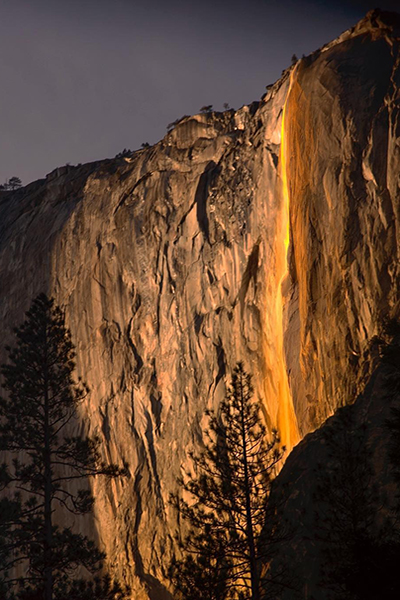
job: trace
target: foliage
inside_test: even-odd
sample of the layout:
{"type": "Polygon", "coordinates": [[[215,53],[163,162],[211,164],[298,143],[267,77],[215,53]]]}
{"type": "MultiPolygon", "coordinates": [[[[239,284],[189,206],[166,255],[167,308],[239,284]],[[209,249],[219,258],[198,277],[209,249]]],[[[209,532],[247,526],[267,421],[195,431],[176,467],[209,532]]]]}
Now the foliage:
{"type": "Polygon", "coordinates": [[[200,109],[200,113],[206,114],[210,114],[211,113],[213,109],[213,105],[205,105],[200,109]]]}
{"type": "Polygon", "coordinates": [[[0,597],[5,599],[10,588],[9,579],[9,571],[13,564],[13,553],[18,550],[19,544],[19,540],[13,536],[13,529],[20,524],[21,506],[21,502],[19,496],[15,495],[13,499],[4,497],[0,499],[0,597]]]}
{"type": "Polygon", "coordinates": [[[96,577],[89,581],[81,580],[77,580],[72,582],[65,593],[60,593],[56,600],[125,600],[130,590],[111,580],[112,579],[108,576],[101,577],[96,577]]]}
{"type": "Polygon", "coordinates": [[[283,449],[279,449],[279,436],[274,430],[267,442],[267,434],[259,413],[259,406],[252,401],[253,390],[250,376],[244,370],[242,363],[238,363],[233,373],[231,385],[217,415],[212,411],[208,411],[209,423],[205,448],[199,456],[191,455],[193,461],[195,474],[186,472],[180,484],[193,500],[190,504],[176,495],[171,500],[191,528],[181,544],[186,557],[173,565],[171,573],[176,590],[180,592],[182,598],[214,599],[231,597],[259,599],[261,595],[261,584],[259,574],[259,563],[270,559],[270,541],[261,535],[267,514],[267,504],[271,485],[277,466],[283,456],[283,449]]]}
{"type": "Polygon", "coordinates": [[[7,452],[13,459],[11,464],[2,464],[0,468],[0,485],[14,490],[5,501],[8,514],[1,520],[2,560],[3,580],[7,581],[9,568],[27,565],[26,574],[17,581],[11,581],[19,598],[37,596],[46,600],[57,598],[67,590],[72,573],[80,566],[91,572],[98,570],[104,556],[87,537],[73,532],[70,527],[61,527],[54,523],[54,509],[77,515],[89,512],[92,508],[94,500],[88,488],[88,478],[97,475],[113,478],[122,475],[123,471],[116,466],[102,462],[99,452],[99,439],[71,435],[72,426],[78,427],[77,409],[89,391],[81,381],[76,385],[73,379],[75,353],[70,333],[66,328],[62,311],[54,305],[54,301],[41,294],[33,302],[25,321],[15,332],[17,341],[14,349],[7,348],[10,361],[1,368],[5,394],[0,400],[0,450],[7,452]],[[83,480],[85,486],[78,490],[71,484],[83,480]]]}
{"type": "Polygon", "coordinates": [[[224,543],[226,539],[222,532],[218,536],[210,534],[207,526],[204,534],[192,531],[193,544],[200,549],[193,554],[189,554],[180,560],[173,559],[169,569],[169,577],[173,583],[175,592],[179,598],[197,600],[220,600],[227,597],[229,585],[229,572],[232,567],[232,561],[225,557],[225,548],[224,543]]]}
{"type": "Polygon", "coordinates": [[[120,152],[115,155],[115,158],[118,158],[131,157],[133,153],[132,150],[124,148],[123,151],[120,152]]]}
{"type": "Polygon", "coordinates": [[[20,178],[15,176],[14,176],[4,183],[4,184],[0,185],[0,190],[5,191],[13,191],[22,187],[22,182],[20,178]]]}

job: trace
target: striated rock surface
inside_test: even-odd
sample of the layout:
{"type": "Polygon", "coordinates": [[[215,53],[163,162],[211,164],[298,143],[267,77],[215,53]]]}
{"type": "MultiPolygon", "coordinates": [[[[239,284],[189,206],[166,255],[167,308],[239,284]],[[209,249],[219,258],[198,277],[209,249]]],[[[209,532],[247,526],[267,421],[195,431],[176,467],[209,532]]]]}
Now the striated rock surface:
{"type": "Polygon", "coordinates": [[[129,478],[108,484],[94,481],[96,529],[113,571],[132,586],[135,598],[169,598],[164,579],[178,523],[167,500],[190,450],[201,447],[205,408],[218,406],[231,370],[238,359],[254,374],[255,396],[262,401],[267,422],[280,428],[282,439],[289,448],[362,388],[369,369],[364,364],[367,342],[387,314],[398,314],[399,141],[399,28],[393,16],[373,12],[351,30],[286,73],[259,102],[235,111],[186,117],[156,146],[136,152],[133,156],[76,167],[64,167],[17,192],[0,194],[0,320],[4,343],[10,342],[12,326],[20,322],[33,297],[45,290],[64,308],[77,350],[77,370],[92,390],[81,414],[84,429],[102,438],[104,456],[115,462],[129,464],[129,478]]]}
{"type": "Polygon", "coordinates": [[[176,528],[176,516],[167,502],[190,449],[200,446],[206,407],[217,406],[224,393],[226,375],[241,358],[255,375],[256,395],[264,400],[267,418],[275,425],[280,424],[285,441],[292,446],[298,439],[283,360],[282,335],[277,339],[277,291],[285,264],[281,225],[282,205],[277,167],[281,132],[281,117],[289,80],[287,76],[269,92],[267,101],[233,112],[186,118],[155,147],[138,152],[131,158],[57,170],[45,179],[1,200],[1,238],[0,261],[1,282],[0,315],[5,339],[10,341],[11,325],[22,320],[23,312],[40,289],[49,292],[64,309],[77,351],[78,375],[82,375],[92,391],[80,415],[87,431],[102,436],[105,456],[116,463],[129,463],[130,478],[106,486],[102,480],[94,481],[97,529],[113,569],[134,587],[157,599],[168,595],[160,583],[171,556],[172,536],[176,528]],[[284,404],[278,397],[284,389],[284,404]]]}
{"type": "Polygon", "coordinates": [[[399,238],[400,68],[400,16],[373,11],[351,31],[299,63],[288,100],[285,134],[287,141],[287,176],[290,204],[291,238],[290,272],[292,284],[290,299],[288,335],[288,363],[295,406],[302,433],[316,426],[337,407],[355,398],[362,389],[369,371],[367,353],[368,341],[375,335],[384,318],[399,315],[399,238]]]}

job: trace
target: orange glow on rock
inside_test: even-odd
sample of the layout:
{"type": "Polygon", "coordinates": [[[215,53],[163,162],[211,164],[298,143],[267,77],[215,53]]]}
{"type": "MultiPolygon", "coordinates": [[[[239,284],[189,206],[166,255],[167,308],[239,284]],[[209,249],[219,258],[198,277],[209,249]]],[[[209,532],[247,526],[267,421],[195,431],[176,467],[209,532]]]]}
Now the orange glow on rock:
{"type": "Polygon", "coordinates": [[[285,300],[283,290],[285,282],[289,274],[288,269],[288,252],[290,240],[290,230],[289,209],[290,203],[287,168],[287,150],[286,127],[287,108],[295,70],[290,74],[290,82],[288,92],[283,110],[281,127],[280,166],[280,173],[282,184],[282,205],[278,227],[276,244],[277,260],[277,277],[278,281],[276,303],[276,335],[277,365],[278,371],[276,375],[278,382],[278,408],[277,423],[283,445],[290,451],[300,438],[297,421],[293,405],[288,379],[284,349],[284,331],[283,324],[285,300]]]}

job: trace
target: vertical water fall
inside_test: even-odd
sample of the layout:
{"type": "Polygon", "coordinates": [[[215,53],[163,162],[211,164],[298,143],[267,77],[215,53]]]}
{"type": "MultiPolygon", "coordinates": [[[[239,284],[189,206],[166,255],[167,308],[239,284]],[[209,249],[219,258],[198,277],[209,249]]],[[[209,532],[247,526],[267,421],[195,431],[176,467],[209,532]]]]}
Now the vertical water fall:
{"type": "Polygon", "coordinates": [[[288,253],[290,238],[289,206],[290,202],[287,167],[287,150],[286,127],[287,109],[294,73],[293,69],[291,76],[282,116],[281,127],[281,141],[279,163],[279,171],[281,187],[280,204],[277,220],[275,243],[275,305],[268,308],[268,320],[266,332],[266,354],[267,374],[265,382],[267,405],[272,406],[268,399],[276,398],[276,403],[273,409],[272,421],[278,429],[282,443],[290,451],[300,438],[288,380],[284,348],[284,322],[285,284],[289,275],[288,264],[288,253]]]}

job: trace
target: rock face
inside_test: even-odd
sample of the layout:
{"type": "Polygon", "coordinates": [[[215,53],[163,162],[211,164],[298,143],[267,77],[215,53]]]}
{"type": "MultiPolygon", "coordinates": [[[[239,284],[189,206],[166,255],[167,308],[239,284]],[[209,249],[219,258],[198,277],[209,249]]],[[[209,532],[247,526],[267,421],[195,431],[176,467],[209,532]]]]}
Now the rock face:
{"type": "Polygon", "coordinates": [[[132,586],[135,598],[169,598],[164,572],[171,557],[177,518],[167,501],[191,449],[201,447],[205,408],[217,407],[234,364],[241,359],[254,377],[255,397],[261,400],[268,424],[279,427],[283,441],[290,448],[363,386],[368,370],[364,358],[368,340],[388,313],[397,314],[400,145],[399,110],[399,25],[393,16],[372,12],[359,25],[287,71],[259,102],[235,111],[185,117],[161,142],[132,156],[78,167],[65,167],[21,190],[0,195],[0,319],[4,342],[11,342],[11,327],[20,322],[33,297],[44,290],[63,306],[77,351],[77,370],[92,390],[81,414],[83,429],[102,438],[104,456],[115,462],[129,464],[129,478],[107,485],[100,480],[93,483],[96,499],[95,522],[100,541],[107,553],[111,569],[132,586]]]}
{"type": "MultiPolygon", "coordinates": [[[[399,400],[393,392],[388,394],[388,368],[384,365],[379,365],[355,403],[341,408],[317,430],[307,435],[293,450],[275,481],[271,499],[272,503],[278,507],[278,522],[282,524],[287,535],[274,558],[272,569],[279,572],[284,564],[286,581],[291,587],[283,588],[279,594],[280,600],[290,600],[294,598],[326,600],[345,597],[345,591],[330,587],[333,581],[326,578],[326,574],[334,575],[336,583],[339,570],[350,564],[347,543],[351,544],[353,540],[347,536],[352,527],[344,528],[349,525],[352,499],[356,498],[356,511],[361,523],[363,516],[368,515],[369,527],[361,528],[366,539],[381,540],[380,555],[385,551],[379,532],[385,519],[390,518],[390,532],[395,531],[397,524],[390,507],[397,505],[394,500],[398,493],[398,486],[395,482],[389,452],[393,439],[386,423],[393,418],[392,408],[399,409],[399,400]]],[[[379,590],[367,589],[364,596],[359,590],[359,597],[374,598],[388,597],[382,588],[390,583],[378,575],[377,568],[371,572],[373,584],[380,582],[379,590]]],[[[365,590],[365,582],[357,578],[357,585],[365,590]]],[[[391,576],[389,566],[384,574],[391,576]]]]}
{"type": "Polygon", "coordinates": [[[399,17],[372,12],[353,29],[298,65],[288,101],[286,136],[288,149],[287,176],[290,200],[292,250],[290,260],[292,286],[289,330],[297,332],[298,337],[291,335],[288,360],[295,406],[302,433],[317,425],[338,406],[349,401],[362,389],[368,369],[366,351],[368,343],[386,316],[399,316],[399,241],[400,63],[399,48],[400,26],[399,17]]]}

